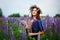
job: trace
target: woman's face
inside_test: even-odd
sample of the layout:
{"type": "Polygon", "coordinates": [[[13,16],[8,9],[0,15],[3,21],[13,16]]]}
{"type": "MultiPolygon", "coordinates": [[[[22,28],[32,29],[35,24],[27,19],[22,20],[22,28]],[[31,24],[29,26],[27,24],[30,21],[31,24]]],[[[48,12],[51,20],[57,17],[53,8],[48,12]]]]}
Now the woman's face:
{"type": "Polygon", "coordinates": [[[32,15],[35,16],[37,15],[37,11],[38,11],[35,7],[32,11],[32,15]]]}

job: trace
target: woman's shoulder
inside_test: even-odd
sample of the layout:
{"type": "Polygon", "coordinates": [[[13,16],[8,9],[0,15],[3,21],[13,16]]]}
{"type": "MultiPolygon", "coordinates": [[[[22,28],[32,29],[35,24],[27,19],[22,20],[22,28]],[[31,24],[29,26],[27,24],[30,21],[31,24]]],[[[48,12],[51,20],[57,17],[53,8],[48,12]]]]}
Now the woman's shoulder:
{"type": "Polygon", "coordinates": [[[43,22],[41,20],[37,20],[38,24],[39,23],[43,22]]]}
{"type": "Polygon", "coordinates": [[[41,23],[43,21],[39,20],[31,20],[32,22],[37,23],[41,23]]]}

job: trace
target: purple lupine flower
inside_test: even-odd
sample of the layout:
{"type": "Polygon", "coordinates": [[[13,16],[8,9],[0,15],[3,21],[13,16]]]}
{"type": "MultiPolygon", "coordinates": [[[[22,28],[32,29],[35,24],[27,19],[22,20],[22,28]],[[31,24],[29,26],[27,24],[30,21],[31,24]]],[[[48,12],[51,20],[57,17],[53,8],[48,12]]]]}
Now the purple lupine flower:
{"type": "Polygon", "coordinates": [[[9,38],[7,38],[8,32],[8,28],[7,21],[6,18],[3,22],[2,20],[2,29],[4,36],[6,40],[9,38]]]}
{"type": "Polygon", "coordinates": [[[10,34],[11,40],[15,40],[12,29],[12,27],[10,27],[10,34]]]}

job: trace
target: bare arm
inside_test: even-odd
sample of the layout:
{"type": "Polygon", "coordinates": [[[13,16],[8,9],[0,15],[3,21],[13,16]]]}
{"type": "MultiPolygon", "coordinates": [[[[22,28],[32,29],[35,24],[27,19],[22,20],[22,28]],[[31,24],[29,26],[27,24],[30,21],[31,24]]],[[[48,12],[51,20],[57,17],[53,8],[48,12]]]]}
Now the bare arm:
{"type": "Polygon", "coordinates": [[[33,36],[38,35],[38,33],[28,33],[28,36],[33,36]]]}
{"type": "Polygon", "coordinates": [[[30,29],[29,25],[26,26],[26,27],[28,34],[28,36],[33,36],[37,35],[44,34],[44,31],[40,31],[36,33],[31,33],[29,29],[30,29]]]}
{"type": "Polygon", "coordinates": [[[28,29],[26,29],[27,35],[30,36],[34,36],[39,34],[37,33],[30,33],[32,32],[28,29]]]}
{"type": "Polygon", "coordinates": [[[39,34],[44,34],[44,31],[39,31],[39,34]]]}
{"type": "Polygon", "coordinates": [[[39,32],[41,31],[37,32],[39,33],[32,33],[28,32],[28,36],[33,36],[38,35],[38,36],[45,33],[44,32],[44,31],[39,32]]]}

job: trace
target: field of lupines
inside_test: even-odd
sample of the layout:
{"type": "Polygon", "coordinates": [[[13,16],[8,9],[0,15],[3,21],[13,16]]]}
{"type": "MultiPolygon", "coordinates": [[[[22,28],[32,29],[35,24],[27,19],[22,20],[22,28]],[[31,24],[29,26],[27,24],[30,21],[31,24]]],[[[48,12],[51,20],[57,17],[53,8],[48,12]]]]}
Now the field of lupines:
{"type": "MultiPolygon", "coordinates": [[[[0,40],[27,40],[32,39],[30,40],[34,40],[36,39],[26,36],[26,34],[25,25],[20,22],[22,20],[26,20],[27,19],[28,20],[30,18],[19,17],[21,18],[17,18],[13,17],[15,18],[0,18],[0,40]]],[[[42,19],[41,18],[44,29],[45,33],[44,35],[40,35],[40,40],[60,40],[60,18],[52,18],[48,16],[46,18],[42,19]]]]}

